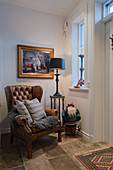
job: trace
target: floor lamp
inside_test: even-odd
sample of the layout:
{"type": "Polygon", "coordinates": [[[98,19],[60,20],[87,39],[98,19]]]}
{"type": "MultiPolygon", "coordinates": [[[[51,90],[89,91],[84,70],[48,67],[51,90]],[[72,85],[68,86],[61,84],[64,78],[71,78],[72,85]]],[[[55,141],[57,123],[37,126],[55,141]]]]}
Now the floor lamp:
{"type": "Polygon", "coordinates": [[[58,81],[59,81],[58,77],[60,74],[58,72],[59,69],[62,70],[66,69],[65,68],[65,60],[62,58],[51,58],[50,65],[50,69],[56,70],[56,74],[54,74],[56,77],[56,93],[52,96],[63,96],[59,93],[58,88],[58,81]]]}

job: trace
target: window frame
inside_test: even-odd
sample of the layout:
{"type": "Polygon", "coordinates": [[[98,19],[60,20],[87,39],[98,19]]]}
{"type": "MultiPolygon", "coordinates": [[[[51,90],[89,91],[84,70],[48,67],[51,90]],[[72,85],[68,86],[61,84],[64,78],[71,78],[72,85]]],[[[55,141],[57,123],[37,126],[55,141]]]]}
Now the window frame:
{"type": "Polygon", "coordinates": [[[106,2],[103,4],[103,18],[104,18],[112,13],[113,13],[113,12],[110,12],[110,8],[113,7],[113,0],[110,0],[106,2]]]}
{"type": "MultiPolygon", "coordinates": [[[[79,69],[80,71],[79,63],[79,59],[78,55],[80,54],[79,51],[79,24],[80,24],[84,23],[84,46],[85,46],[85,22],[84,13],[84,12],[80,14],[82,15],[79,15],[76,19],[72,21],[72,86],[76,86],[80,78],[79,75],[79,69]]],[[[85,78],[85,71],[84,73],[84,80],[85,78]]],[[[84,51],[85,51],[85,47],[84,47],[84,51]]],[[[85,67],[85,63],[84,61],[84,65],[85,67]]],[[[84,87],[83,85],[82,87],[84,87]]]]}
{"type": "MultiPolygon", "coordinates": [[[[85,39],[87,35],[87,30],[88,28],[86,24],[87,19],[87,15],[85,15],[85,11],[81,11],[81,13],[73,18],[72,23],[72,85],[73,87],[77,85],[79,80],[79,75],[78,77],[79,73],[78,75],[79,67],[78,62],[79,56],[78,58],[79,52],[78,50],[79,44],[78,40],[79,36],[78,38],[79,34],[79,24],[83,22],[84,22],[84,57],[87,53],[87,41],[85,39]]],[[[87,82],[86,78],[87,78],[86,74],[88,70],[88,67],[86,67],[86,69],[84,71],[84,87],[83,85],[80,89],[86,88],[86,80],[87,82]]],[[[86,55],[84,62],[84,67],[87,66],[87,57],[86,55]]],[[[88,7],[84,8],[87,9],[87,8],[88,7]]]]}

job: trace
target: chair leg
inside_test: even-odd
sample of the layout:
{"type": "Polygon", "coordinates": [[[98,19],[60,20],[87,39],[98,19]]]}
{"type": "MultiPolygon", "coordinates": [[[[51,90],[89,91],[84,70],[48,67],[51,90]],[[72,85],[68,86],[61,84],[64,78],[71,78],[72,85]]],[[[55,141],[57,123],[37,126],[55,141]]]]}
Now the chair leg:
{"type": "Polygon", "coordinates": [[[12,145],[14,138],[14,137],[12,133],[11,134],[10,142],[12,145]]]}
{"type": "Polygon", "coordinates": [[[27,150],[29,160],[31,157],[32,159],[32,143],[28,143],[30,144],[27,144],[27,150]]]}
{"type": "Polygon", "coordinates": [[[61,136],[61,130],[62,129],[58,130],[58,142],[61,142],[62,141],[61,136]]]}

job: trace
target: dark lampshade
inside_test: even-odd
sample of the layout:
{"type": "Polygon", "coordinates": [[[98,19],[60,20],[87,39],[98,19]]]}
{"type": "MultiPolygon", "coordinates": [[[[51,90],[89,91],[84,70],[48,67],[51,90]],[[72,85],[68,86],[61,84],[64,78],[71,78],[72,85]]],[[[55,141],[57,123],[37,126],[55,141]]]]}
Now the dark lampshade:
{"type": "Polygon", "coordinates": [[[60,69],[64,70],[65,68],[65,60],[62,58],[51,58],[50,64],[50,68],[53,69],[60,69]]]}

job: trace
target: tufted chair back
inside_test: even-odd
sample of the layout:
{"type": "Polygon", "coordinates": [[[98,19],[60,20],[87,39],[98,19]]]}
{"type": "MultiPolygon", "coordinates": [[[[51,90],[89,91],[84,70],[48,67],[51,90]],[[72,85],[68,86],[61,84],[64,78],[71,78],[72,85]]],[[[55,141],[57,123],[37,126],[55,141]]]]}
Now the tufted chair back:
{"type": "Polygon", "coordinates": [[[15,85],[13,86],[9,86],[5,87],[6,99],[7,100],[8,112],[12,109],[16,107],[16,100],[22,101],[27,100],[31,100],[35,98],[36,98],[41,102],[42,95],[43,91],[41,86],[33,86],[19,85],[15,85]]]}

